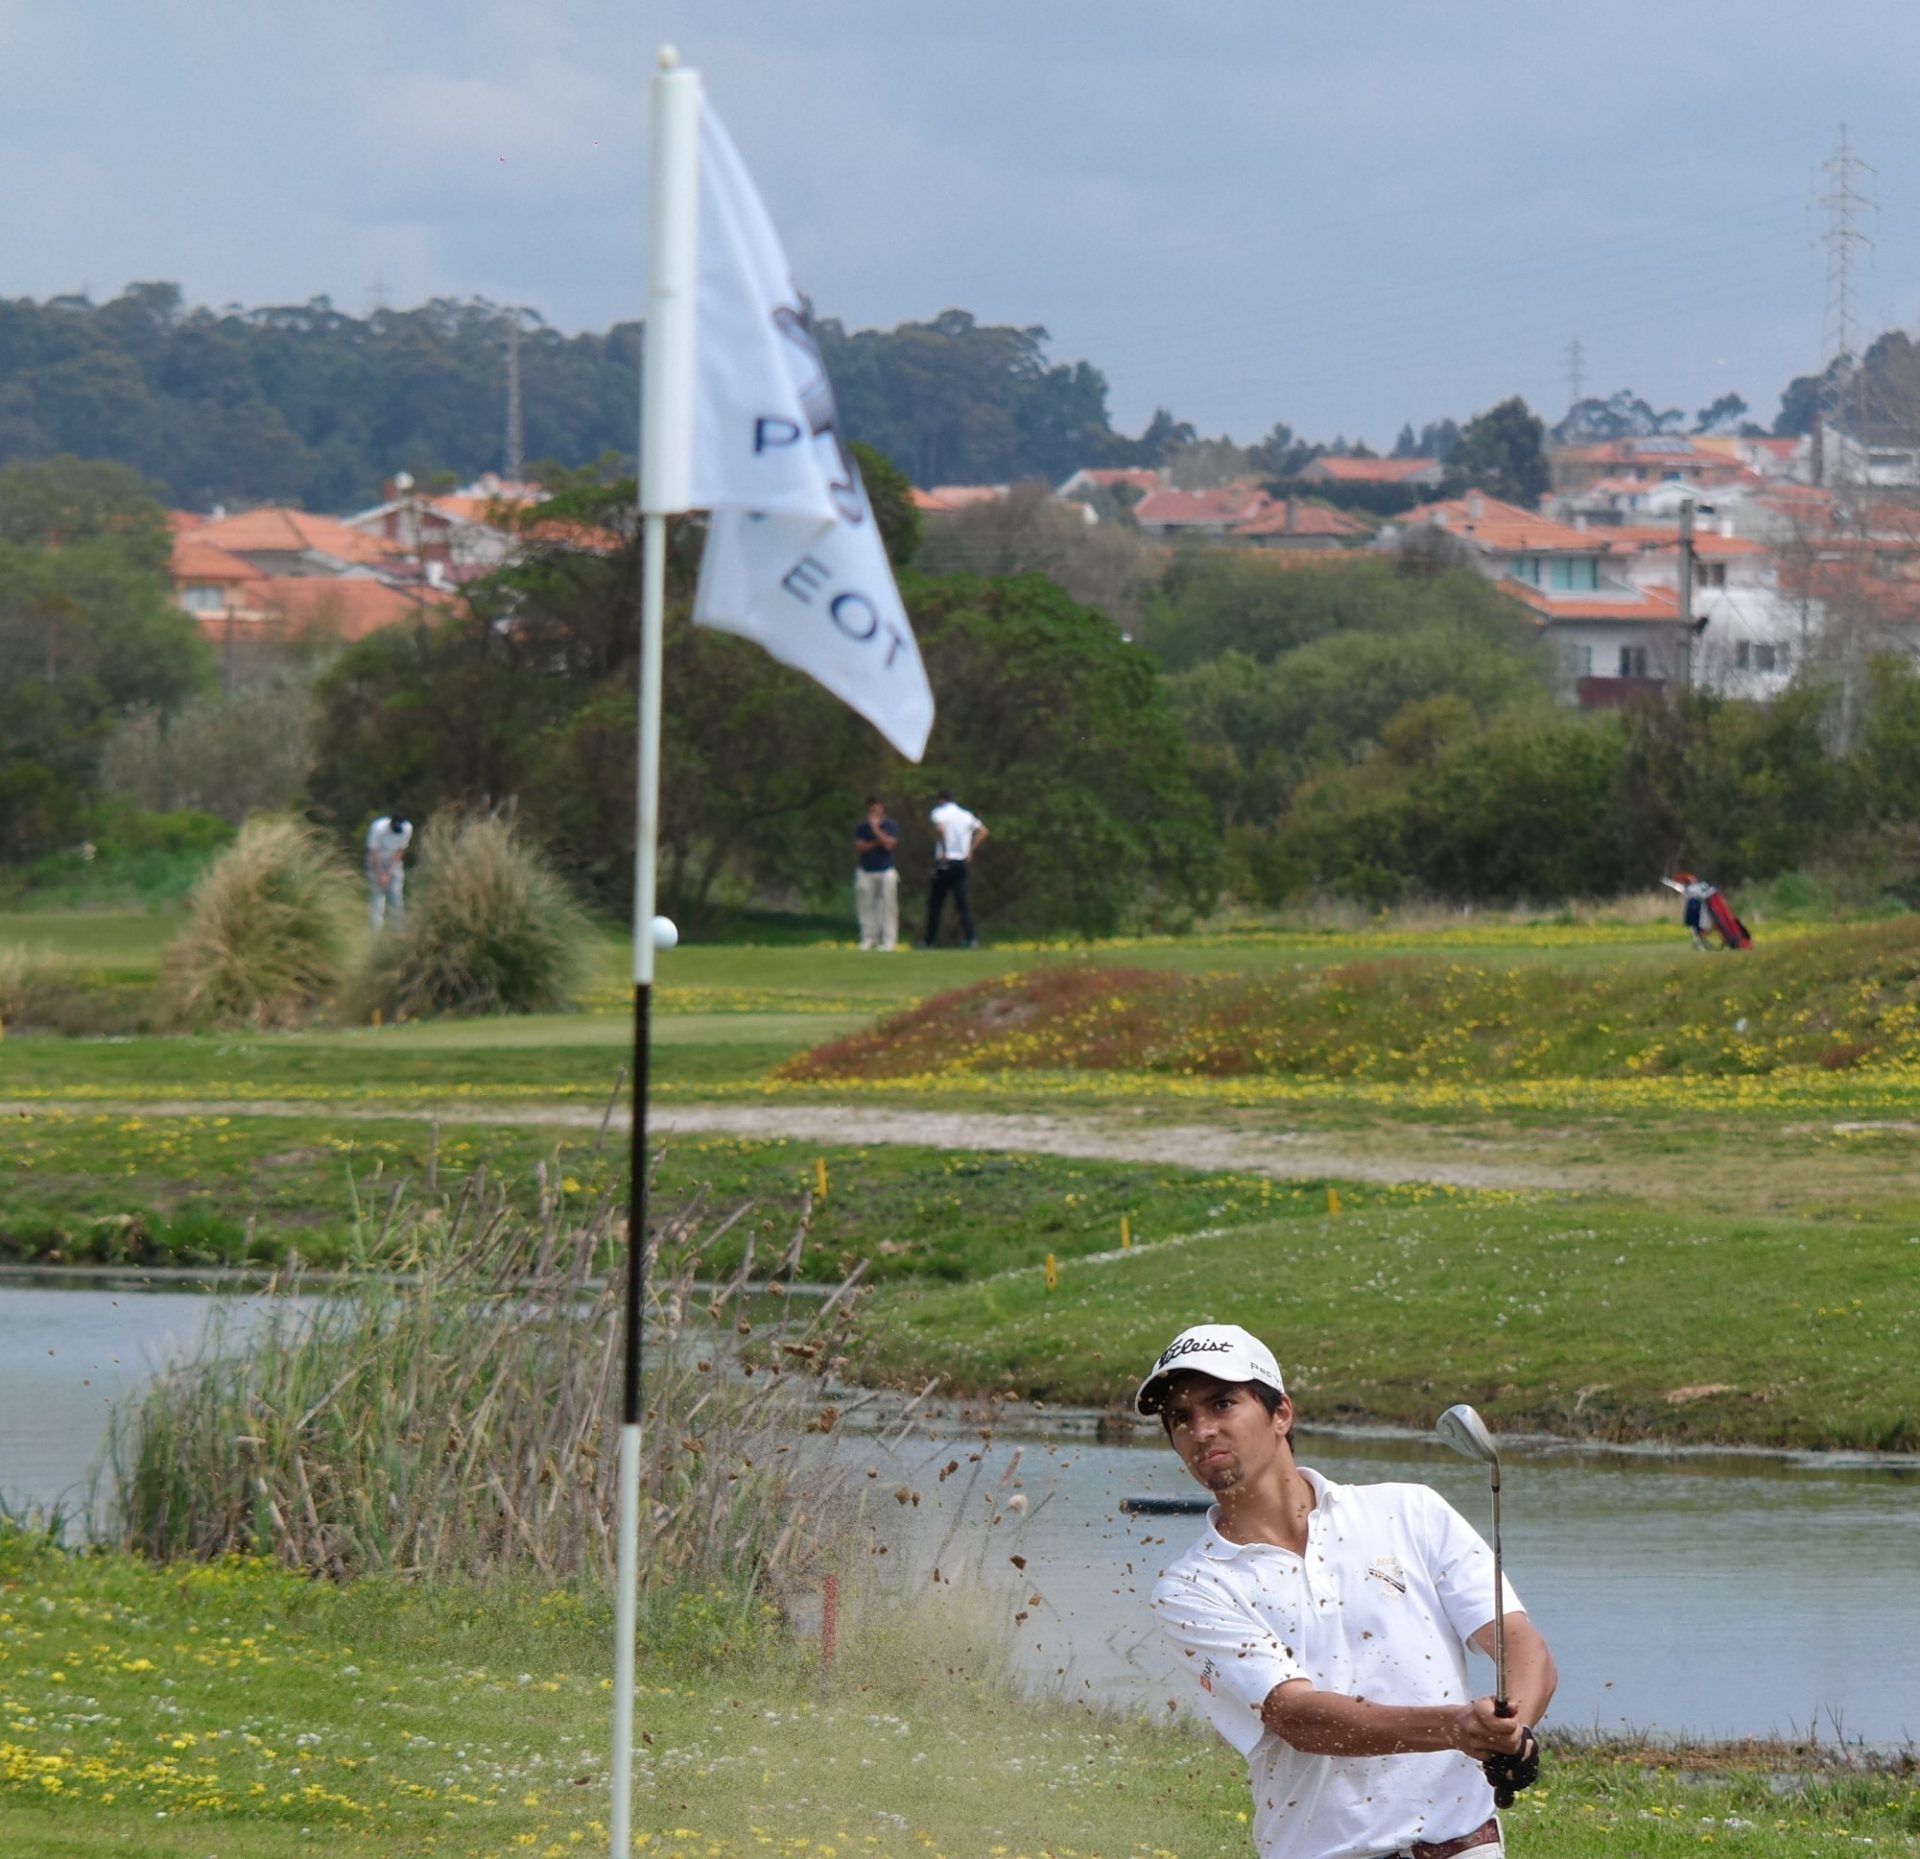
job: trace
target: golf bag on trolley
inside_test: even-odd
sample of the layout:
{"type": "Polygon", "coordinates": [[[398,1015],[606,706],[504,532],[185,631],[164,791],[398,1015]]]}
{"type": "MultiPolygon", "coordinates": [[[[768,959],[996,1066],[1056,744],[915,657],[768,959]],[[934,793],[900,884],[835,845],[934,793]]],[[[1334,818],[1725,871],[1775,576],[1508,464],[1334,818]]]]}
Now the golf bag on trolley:
{"type": "Polygon", "coordinates": [[[1707,949],[1706,935],[1709,930],[1718,937],[1723,948],[1731,952],[1752,947],[1752,935],[1736,915],[1720,890],[1709,881],[1688,872],[1679,872],[1660,881],[1663,886],[1681,895],[1684,901],[1684,923],[1698,948],[1707,949]]]}

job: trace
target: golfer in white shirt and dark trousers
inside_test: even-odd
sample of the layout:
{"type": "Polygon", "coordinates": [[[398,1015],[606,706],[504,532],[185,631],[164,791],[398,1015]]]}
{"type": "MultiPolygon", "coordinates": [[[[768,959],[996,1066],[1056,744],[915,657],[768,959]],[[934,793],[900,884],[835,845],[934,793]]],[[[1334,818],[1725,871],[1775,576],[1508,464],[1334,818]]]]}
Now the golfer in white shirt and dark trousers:
{"type": "Polygon", "coordinates": [[[1203,1536],[1161,1573],[1152,1595],[1156,1620],[1209,1721],[1247,1760],[1254,1801],[1254,1840],[1261,1859],[1494,1859],[1503,1851],[1493,1787],[1525,1788],[1539,1773],[1534,1725],[1551,1700],[1558,1677],[1552,1655],[1509,1585],[1504,1598],[1510,1716],[1498,1715],[1492,1696],[1475,1696],[1467,1671],[1468,1646],[1490,1653],[1494,1634],[1494,1556],[1475,1530],[1434,1491],[1420,1484],[1339,1485],[1293,1459],[1293,1411],[1272,1352],[1240,1326],[1207,1324],[1185,1330],[1160,1356],[1135,1397],[1138,1412],[1159,1417],[1184,1465],[1216,1497],[1203,1536]]]}
{"type": "Polygon", "coordinates": [[[929,897],[928,915],[923,948],[936,947],[945,901],[952,895],[967,948],[977,947],[977,939],[967,893],[967,875],[972,852],[990,836],[984,822],[956,802],[950,790],[941,790],[929,817],[935,833],[935,859],[929,897]]]}

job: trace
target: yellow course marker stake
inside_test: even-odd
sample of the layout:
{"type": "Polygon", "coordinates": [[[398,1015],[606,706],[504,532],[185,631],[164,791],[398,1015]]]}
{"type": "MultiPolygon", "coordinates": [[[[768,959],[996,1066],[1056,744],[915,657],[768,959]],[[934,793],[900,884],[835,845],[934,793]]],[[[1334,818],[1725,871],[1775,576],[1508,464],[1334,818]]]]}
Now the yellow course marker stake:
{"type": "Polygon", "coordinates": [[[1046,1288],[1050,1293],[1058,1288],[1058,1272],[1055,1254],[1050,1253],[1046,1255],[1045,1268],[1045,1276],[1046,1288]]]}
{"type": "Polygon", "coordinates": [[[1337,1189],[1330,1186],[1327,1191],[1327,1208],[1330,1216],[1338,1216],[1341,1211],[1341,1205],[1337,1189]]]}
{"type": "Polygon", "coordinates": [[[824,1156],[817,1156],[815,1172],[816,1184],[816,1199],[824,1202],[828,1195],[829,1187],[828,1169],[824,1156]]]}
{"type": "Polygon", "coordinates": [[[383,1012],[378,1006],[371,1010],[371,1025],[377,1029],[383,1025],[383,1012]]]}
{"type": "Polygon", "coordinates": [[[1131,1248],[1132,1242],[1129,1216],[1123,1212],[1120,1222],[1120,1230],[1121,1246],[1123,1250],[1131,1248]]]}

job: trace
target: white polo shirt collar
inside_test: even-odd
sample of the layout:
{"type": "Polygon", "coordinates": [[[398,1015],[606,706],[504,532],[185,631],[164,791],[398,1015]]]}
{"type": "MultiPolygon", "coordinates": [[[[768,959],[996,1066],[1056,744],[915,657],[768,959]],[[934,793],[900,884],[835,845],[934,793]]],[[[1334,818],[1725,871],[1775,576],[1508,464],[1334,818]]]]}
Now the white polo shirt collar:
{"type": "MultiPolygon", "coordinates": [[[[1198,1546],[1203,1554],[1216,1561],[1231,1561],[1245,1552],[1274,1550],[1284,1554],[1294,1553],[1279,1545],[1263,1542],[1240,1542],[1225,1537],[1218,1527],[1219,1509],[1217,1504],[1207,1512],[1204,1532],[1198,1546]]],[[[1339,1505],[1344,1488],[1309,1467],[1297,1464],[1296,1468],[1314,1492],[1315,1502],[1307,1517],[1308,1541],[1310,1545],[1322,1527],[1324,1514],[1339,1505]]]]}

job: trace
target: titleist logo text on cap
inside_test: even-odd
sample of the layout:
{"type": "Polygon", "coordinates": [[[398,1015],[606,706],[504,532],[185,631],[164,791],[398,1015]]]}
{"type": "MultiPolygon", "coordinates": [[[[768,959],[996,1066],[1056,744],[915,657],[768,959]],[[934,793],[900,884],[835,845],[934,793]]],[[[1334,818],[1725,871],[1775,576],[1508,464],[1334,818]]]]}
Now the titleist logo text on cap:
{"type": "Polygon", "coordinates": [[[1156,1363],[1156,1369],[1163,1369],[1171,1362],[1187,1355],[1201,1352],[1224,1353],[1234,1349],[1236,1345],[1226,1340],[1210,1340],[1182,1337],[1167,1347],[1156,1363]]]}

